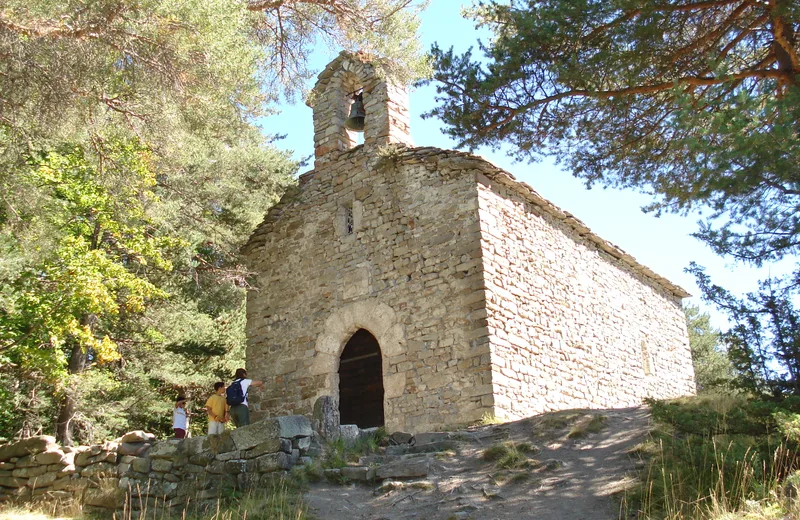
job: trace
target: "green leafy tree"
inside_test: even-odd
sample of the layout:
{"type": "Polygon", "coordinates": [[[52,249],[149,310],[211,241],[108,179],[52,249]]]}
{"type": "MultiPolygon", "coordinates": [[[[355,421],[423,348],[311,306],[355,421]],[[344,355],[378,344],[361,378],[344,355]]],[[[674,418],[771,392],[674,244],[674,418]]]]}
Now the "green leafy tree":
{"type": "MultiPolygon", "coordinates": [[[[468,147],[511,145],[508,152],[519,160],[535,160],[545,155],[552,155],[586,183],[642,190],[656,198],[648,210],[682,212],[698,207],[711,210],[695,235],[719,254],[757,266],[797,256],[800,251],[800,173],[800,132],[800,3],[789,1],[712,0],[708,1],[675,0],[514,0],[478,2],[469,13],[478,23],[494,32],[492,41],[480,47],[482,58],[433,48],[439,105],[427,115],[442,118],[446,132],[468,147]]],[[[773,307],[784,317],[800,284],[800,269],[796,268],[789,277],[769,281],[767,292],[743,298],[769,302],[779,293],[784,303],[773,307]]],[[[754,324],[773,311],[743,303],[725,308],[749,308],[753,313],[734,316],[748,330],[746,344],[770,353],[784,352],[783,345],[756,347],[752,340],[771,342],[754,324]]],[[[705,282],[707,300],[720,301],[720,294],[705,282]]],[[[790,356],[780,356],[776,361],[791,375],[790,356]]],[[[771,338],[788,337],[780,332],[792,324],[783,320],[771,338]]],[[[702,282],[702,268],[693,265],[691,270],[702,282]]],[[[756,373],[764,367],[754,358],[756,373]]]]}
{"type": "Polygon", "coordinates": [[[710,314],[702,312],[698,306],[688,305],[683,308],[686,315],[688,332],[696,383],[699,392],[707,392],[714,389],[729,387],[733,380],[733,368],[722,345],[719,331],[713,328],[710,322],[710,314]]]}
{"type": "Polygon", "coordinates": [[[9,0],[0,7],[0,210],[0,407],[0,437],[57,431],[61,441],[103,439],[130,427],[168,428],[165,418],[177,391],[198,397],[243,362],[244,291],[249,277],[238,256],[238,248],[292,179],[297,167],[256,124],[282,92],[292,94],[310,74],[304,63],[319,38],[351,48],[358,47],[381,56],[386,75],[417,78],[428,66],[414,35],[418,27],[417,10],[402,0],[244,2],[240,0],[70,0],[65,2],[9,0]]]}

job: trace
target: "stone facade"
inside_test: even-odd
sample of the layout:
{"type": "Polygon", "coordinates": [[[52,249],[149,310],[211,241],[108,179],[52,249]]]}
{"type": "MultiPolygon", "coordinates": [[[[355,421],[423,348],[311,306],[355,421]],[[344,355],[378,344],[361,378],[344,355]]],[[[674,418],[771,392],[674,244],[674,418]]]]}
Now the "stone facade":
{"type": "MultiPolygon", "coordinates": [[[[341,365],[379,355],[386,429],[419,432],[473,421],[488,413],[503,418],[519,418],[543,411],[573,407],[620,407],[639,403],[643,397],[670,397],[695,393],[685,320],[679,303],[687,293],[644,267],[504,171],[471,154],[409,145],[404,89],[386,85],[362,56],[343,53],[321,75],[314,94],[316,169],[301,176],[298,186],[272,208],[243,251],[257,276],[256,289],[248,293],[247,364],[251,377],[265,381],[265,391],[251,395],[251,409],[264,415],[310,414],[318,397],[339,395],[341,365]],[[344,126],[348,95],[362,87],[367,114],[364,144],[358,146],[344,126]],[[363,329],[380,345],[377,353],[360,344],[346,360],[351,338],[363,329]]],[[[368,392],[356,387],[366,400],[373,398],[373,384],[368,392]]]]}

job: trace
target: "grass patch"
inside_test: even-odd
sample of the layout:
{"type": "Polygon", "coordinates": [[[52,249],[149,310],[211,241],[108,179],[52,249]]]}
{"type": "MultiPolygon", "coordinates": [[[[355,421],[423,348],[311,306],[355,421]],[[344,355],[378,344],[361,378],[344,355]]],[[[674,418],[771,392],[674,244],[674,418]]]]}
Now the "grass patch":
{"type": "Polygon", "coordinates": [[[545,436],[552,435],[568,427],[585,415],[584,412],[568,410],[567,411],[553,412],[543,415],[534,419],[532,425],[532,434],[539,436],[545,436]]]}
{"type": "Polygon", "coordinates": [[[53,508],[40,508],[36,506],[27,507],[4,505],[0,511],[0,520],[51,520],[55,519],[62,520],[76,520],[85,518],[79,510],[79,508],[74,512],[69,512],[65,511],[59,514],[54,511],[53,508]]]}
{"type": "Polygon", "coordinates": [[[494,414],[489,412],[485,412],[482,416],[481,419],[474,423],[474,426],[486,426],[503,424],[505,422],[501,419],[497,418],[494,414]]]}
{"type": "Polygon", "coordinates": [[[458,453],[454,450],[450,449],[444,451],[436,452],[434,456],[437,460],[443,460],[455,457],[458,453]]]}
{"type": "Polygon", "coordinates": [[[325,444],[321,464],[322,469],[335,469],[344,467],[352,463],[357,463],[361,456],[379,453],[389,437],[384,428],[379,428],[370,435],[361,436],[353,444],[347,444],[344,439],[340,437],[334,441],[330,441],[325,444]]]}
{"type": "Polygon", "coordinates": [[[792,518],[799,501],[783,490],[791,488],[794,473],[799,464],[797,439],[793,439],[789,428],[782,432],[779,426],[779,418],[793,417],[800,409],[800,399],[790,398],[777,402],[748,399],[734,396],[705,396],[671,401],[649,401],[656,426],[648,442],[634,450],[644,461],[641,484],[624,495],[623,506],[629,516],[644,519],[686,520],[691,519],[733,519],[766,520],[772,518],[792,518]]]}
{"type": "Polygon", "coordinates": [[[598,414],[591,414],[578,420],[567,435],[567,438],[572,439],[578,439],[583,438],[592,433],[597,433],[606,428],[608,420],[606,416],[598,414]]]}
{"type": "Polygon", "coordinates": [[[511,441],[496,444],[486,449],[481,457],[485,460],[493,462],[499,467],[506,469],[517,469],[530,467],[531,462],[527,454],[534,454],[537,450],[529,443],[524,443],[516,444],[511,441]]]}

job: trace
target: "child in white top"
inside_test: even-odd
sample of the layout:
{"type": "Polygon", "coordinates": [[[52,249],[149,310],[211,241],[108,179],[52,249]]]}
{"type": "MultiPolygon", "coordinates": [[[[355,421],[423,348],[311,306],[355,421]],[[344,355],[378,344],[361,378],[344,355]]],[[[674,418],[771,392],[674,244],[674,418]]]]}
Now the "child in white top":
{"type": "Polygon", "coordinates": [[[173,427],[175,438],[180,439],[184,439],[188,430],[188,413],[186,409],[186,398],[180,395],[176,400],[175,408],[173,412],[173,427]]]}

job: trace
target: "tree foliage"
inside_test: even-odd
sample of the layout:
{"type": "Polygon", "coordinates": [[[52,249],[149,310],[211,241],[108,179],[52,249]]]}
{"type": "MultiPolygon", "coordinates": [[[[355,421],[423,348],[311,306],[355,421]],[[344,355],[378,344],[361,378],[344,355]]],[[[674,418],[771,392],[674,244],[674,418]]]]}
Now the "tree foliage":
{"type": "Polygon", "coordinates": [[[698,392],[703,393],[716,389],[723,389],[730,386],[733,381],[733,369],[726,352],[722,347],[719,331],[712,327],[709,314],[700,311],[698,306],[689,305],[684,307],[687,320],[688,332],[696,383],[698,392]]]}
{"type": "MultiPolygon", "coordinates": [[[[800,172],[800,136],[797,123],[800,118],[800,4],[787,0],[658,0],[514,0],[480,2],[469,12],[476,21],[493,32],[495,38],[480,47],[482,58],[433,48],[439,105],[427,115],[442,118],[447,132],[467,147],[511,145],[509,153],[519,160],[533,160],[551,154],[587,183],[641,190],[656,196],[649,210],[683,212],[696,207],[711,210],[695,235],[719,254],[757,266],[797,256],[800,251],[800,172]]],[[[782,294],[781,316],[785,315],[800,284],[800,269],[788,277],[768,282],[771,292],[751,296],[766,303],[776,294],[782,294]]],[[[755,320],[744,328],[761,341],[768,341],[754,324],[773,311],[753,309],[750,295],[735,309],[751,308],[755,320]]],[[[720,295],[707,284],[706,297],[717,302],[720,295]]],[[[693,269],[700,281],[701,269],[693,269]]]]}
{"type": "Polygon", "coordinates": [[[0,375],[0,437],[55,431],[67,444],[75,434],[81,442],[118,434],[126,428],[168,429],[170,401],[177,391],[199,399],[206,396],[215,380],[225,380],[244,359],[244,289],[250,280],[237,252],[255,226],[291,181],[297,166],[257,125],[282,92],[294,92],[310,74],[305,63],[316,39],[362,47],[385,58],[386,74],[418,76],[427,64],[416,43],[417,11],[402,0],[243,2],[239,0],[67,0],[8,1],[0,9],[0,375]]]}
{"type": "Polygon", "coordinates": [[[693,265],[693,269],[707,299],[727,312],[734,326],[721,336],[727,347],[728,356],[737,374],[737,385],[755,394],[780,395],[789,393],[800,394],[800,318],[793,302],[794,289],[787,289],[784,281],[771,279],[760,282],[758,290],[747,294],[743,297],[736,297],[722,287],[715,285],[700,267],[693,265]]]}

